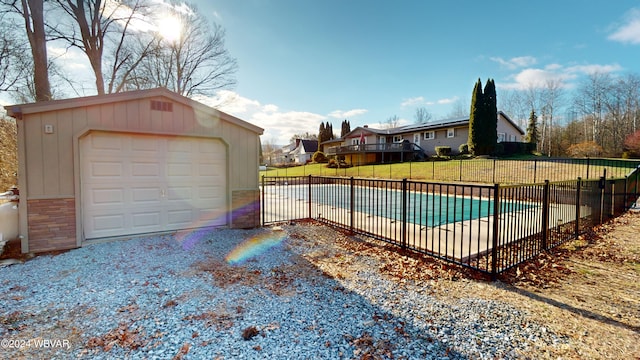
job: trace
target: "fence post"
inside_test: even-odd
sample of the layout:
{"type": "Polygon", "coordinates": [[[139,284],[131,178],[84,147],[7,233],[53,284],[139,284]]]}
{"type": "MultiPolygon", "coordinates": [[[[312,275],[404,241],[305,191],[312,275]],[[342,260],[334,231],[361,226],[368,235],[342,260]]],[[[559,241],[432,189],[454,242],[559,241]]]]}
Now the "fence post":
{"type": "Polygon", "coordinates": [[[494,182],[494,186],[493,190],[494,194],[493,205],[493,228],[492,247],[491,274],[492,280],[496,280],[499,272],[497,268],[497,264],[499,236],[498,231],[499,233],[500,205],[500,199],[499,195],[500,185],[494,182]]]}
{"type": "Polygon", "coordinates": [[[549,220],[550,198],[550,185],[549,180],[545,180],[544,188],[543,193],[543,203],[542,226],[543,230],[542,249],[546,250],[548,249],[549,225],[549,220]]]}
{"type": "Polygon", "coordinates": [[[579,235],[580,231],[580,227],[581,207],[581,193],[582,181],[581,177],[577,178],[576,200],[576,209],[575,234],[575,238],[577,239],[579,235]]]}
{"type": "Polygon", "coordinates": [[[536,158],[534,161],[534,176],[533,183],[536,183],[537,179],[537,165],[538,161],[536,158]]]}
{"type": "Polygon", "coordinates": [[[353,234],[354,232],[354,210],[355,208],[354,204],[355,200],[354,185],[354,177],[350,177],[350,233],[353,234]]]}
{"type": "Polygon", "coordinates": [[[590,159],[591,158],[587,157],[587,164],[586,179],[589,179],[590,162],[590,159]]]}
{"type": "MultiPolygon", "coordinates": [[[[603,176],[604,177],[600,177],[600,178],[598,186],[599,190],[598,192],[599,196],[598,201],[598,207],[599,215],[597,220],[599,225],[603,223],[604,200],[604,195],[606,184],[606,178],[603,176]]],[[[606,169],[605,172],[606,174],[606,169]]]]}
{"type": "Polygon", "coordinates": [[[495,180],[496,168],[496,159],[494,159],[493,162],[493,170],[492,181],[495,185],[496,182],[495,180]]]}
{"type": "Polygon", "coordinates": [[[265,175],[262,175],[262,201],[261,206],[262,214],[262,224],[264,227],[265,223],[265,175]]]}
{"type": "Polygon", "coordinates": [[[402,184],[402,199],[401,210],[402,212],[401,217],[402,221],[401,226],[401,239],[402,249],[407,247],[406,239],[407,219],[407,179],[403,177],[402,184]]]}
{"type": "Polygon", "coordinates": [[[311,219],[312,217],[312,204],[311,206],[312,198],[311,200],[312,194],[312,176],[310,173],[308,176],[308,214],[309,214],[308,218],[311,219]]]}
{"type": "Polygon", "coordinates": [[[431,179],[434,180],[435,180],[435,160],[432,159],[431,164],[432,162],[432,175],[431,179]]]}
{"type": "Polygon", "coordinates": [[[462,181],[462,159],[460,159],[459,162],[459,181],[462,181]]]}

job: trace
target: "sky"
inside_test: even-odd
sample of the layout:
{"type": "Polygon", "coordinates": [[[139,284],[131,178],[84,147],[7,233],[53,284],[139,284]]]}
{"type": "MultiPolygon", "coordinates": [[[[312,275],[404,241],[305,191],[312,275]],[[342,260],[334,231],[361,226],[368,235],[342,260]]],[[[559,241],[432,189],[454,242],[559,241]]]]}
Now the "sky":
{"type": "Polygon", "coordinates": [[[352,129],[365,124],[376,127],[395,114],[404,123],[413,123],[416,107],[424,107],[437,119],[446,118],[456,104],[468,106],[474,84],[480,78],[484,84],[487,78],[495,79],[499,98],[501,91],[523,88],[550,79],[560,79],[567,88],[575,87],[589,72],[598,71],[621,75],[631,72],[640,73],[640,3],[636,1],[468,1],[252,0],[201,0],[197,6],[226,29],[226,46],[238,62],[237,85],[230,95],[237,100],[222,109],[264,128],[263,141],[286,145],[293,134],[318,131],[320,122],[330,122],[337,133],[344,118],[349,120],[352,129]]]}
{"type": "MultiPolygon", "coordinates": [[[[623,0],[609,1],[559,0],[553,1],[473,1],[287,0],[195,0],[196,7],[226,31],[226,47],[239,64],[235,88],[219,92],[216,99],[199,98],[203,103],[214,104],[224,100],[221,110],[266,129],[261,142],[282,145],[287,144],[294,134],[317,133],[321,122],[330,122],[338,136],[342,120],[348,119],[352,127],[366,125],[379,128],[392,116],[400,117],[400,124],[413,123],[416,107],[425,107],[435,120],[446,118],[456,106],[468,107],[474,84],[480,78],[484,84],[489,77],[495,80],[499,107],[501,92],[543,84],[548,79],[558,79],[570,91],[592,71],[607,72],[615,76],[640,72],[640,2],[623,0]]],[[[89,64],[82,60],[64,62],[80,71],[89,64]]]]}

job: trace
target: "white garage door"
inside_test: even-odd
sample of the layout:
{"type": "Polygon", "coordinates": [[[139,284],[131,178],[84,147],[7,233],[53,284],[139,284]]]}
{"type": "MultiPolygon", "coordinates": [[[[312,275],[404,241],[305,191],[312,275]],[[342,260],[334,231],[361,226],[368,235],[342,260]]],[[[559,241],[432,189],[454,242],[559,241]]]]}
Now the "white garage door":
{"type": "Polygon", "coordinates": [[[83,225],[85,239],[89,239],[218,225],[226,225],[226,147],[219,140],[198,138],[121,134],[102,132],[93,132],[81,140],[80,148],[83,225]]]}

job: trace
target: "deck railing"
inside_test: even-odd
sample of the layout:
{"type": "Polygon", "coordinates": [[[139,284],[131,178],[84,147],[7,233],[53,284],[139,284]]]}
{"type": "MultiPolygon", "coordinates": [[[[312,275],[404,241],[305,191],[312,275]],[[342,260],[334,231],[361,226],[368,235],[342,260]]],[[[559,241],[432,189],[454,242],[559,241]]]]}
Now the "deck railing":
{"type": "Polygon", "coordinates": [[[420,147],[413,143],[407,142],[402,143],[379,143],[369,144],[349,145],[329,147],[326,151],[326,155],[336,155],[357,153],[390,152],[408,152],[423,151],[420,147]]]}
{"type": "Polygon", "coordinates": [[[395,180],[308,176],[300,177],[262,177],[262,225],[304,219],[313,219],[354,233],[363,234],[408,249],[422,253],[496,276],[500,273],[536,256],[541,252],[575,238],[590,228],[622,213],[631,207],[640,195],[640,167],[621,178],[549,182],[521,185],[486,185],[395,180]]]}

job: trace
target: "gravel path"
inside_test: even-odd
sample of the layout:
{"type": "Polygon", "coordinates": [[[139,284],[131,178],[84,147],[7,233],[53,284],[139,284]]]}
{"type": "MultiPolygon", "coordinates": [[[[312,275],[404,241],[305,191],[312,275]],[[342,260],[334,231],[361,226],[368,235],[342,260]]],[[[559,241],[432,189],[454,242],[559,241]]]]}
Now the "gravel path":
{"type": "MultiPolygon", "coordinates": [[[[473,294],[461,299],[444,299],[431,295],[428,283],[399,282],[380,274],[376,260],[363,254],[351,254],[347,263],[329,237],[319,236],[311,240],[294,234],[296,226],[289,226],[280,231],[270,229],[201,231],[187,236],[157,236],[91,245],[55,256],[41,256],[25,263],[0,268],[0,358],[110,359],[115,358],[148,359],[359,359],[390,358],[399,359],[534,358],[539,344],[560,345],[565,341],[531,320],[531,316],[505,303],[478,299],[473,294]],[[331,263],[347,274],[337,276],[313,263],[331,263]],[[243,245],[252,244],[254,251],[241,252],[243,245]]],[[[329,231],[318,227],[309,231],[329,231]]]]}

